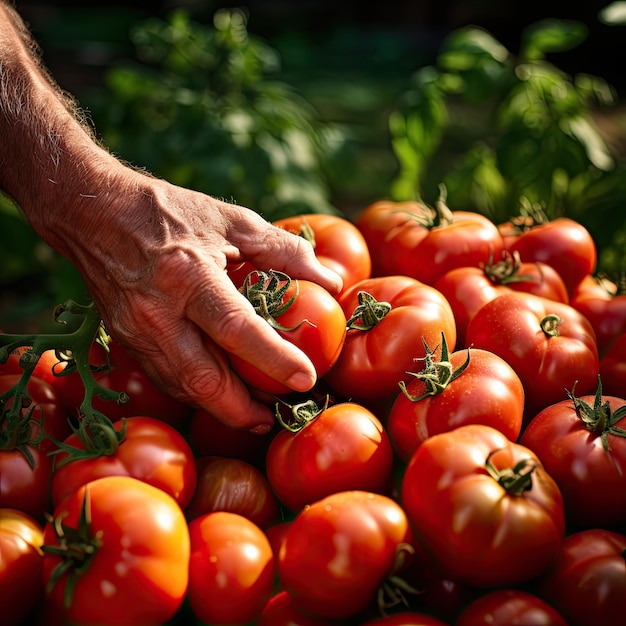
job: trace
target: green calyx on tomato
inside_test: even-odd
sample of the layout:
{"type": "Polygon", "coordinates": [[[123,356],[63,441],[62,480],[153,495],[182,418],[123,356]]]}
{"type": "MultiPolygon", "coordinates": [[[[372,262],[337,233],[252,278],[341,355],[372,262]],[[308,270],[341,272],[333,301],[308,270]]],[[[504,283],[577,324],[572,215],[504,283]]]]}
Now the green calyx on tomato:
{"type": "Polygon", "coordinates": [[[296,291],[288,300],[284,301],[285,295],[288,291],[293,281],[287,274],[276,270],[265,272],[258,270],[253,270],[246,277],[240,290],[253,306],[256,313],[268,322],[276,330],[288,331],[297,328],[304,320],[294,327],[288,328],[281,325],[276,319],[290,308],[298,296],[298,285],[296,280],[296,291]]]}
{"type": "Polygon", "coordinates": [[[365,331],[372,328],[385,318],[392,308],[390,303],[377,301],[375,297],[365,291],[359,291],[357,295],[358,303],[351,316],[347,321],[346,325],[348,329],[353,329],[365,331]]]}
{"type": "Polygon", "coordinates": [[[41,548],[43,552],[60,557],[61,561],[55,566],[48,583],[48,592],[64,576],[68,574],[64,597],[64,606],[68,609],[71,605],[74,588],[78,577],[88,569],[92,558],[102,545],[102,532],[100,531],[93,535],[91,529],[91,517],[89,493],[87,489],[83,499],[79,521],[76,529],[63,525],[63,515],[56,518],[46,515],[52,526],[59,545],[43,545],[41,548]]]}
{"type": "Polygon", "coordinates": [[[535,277],[524,275],[519,273],[522,267],[521,257],[518,251],[511,252],[507,250],[503,250],[501,260],[494,263],[492,257],[484,267],[484,272],[491,282],[498,285],[507,285],[517,282],[535,281],[535,277]]]}
{"type": "Polygon", "coordinates": [[[311,399],[294,405],[290,405],[283,401],[277,402],[275,406],[275,414],[277,422],[284,428],[292,433],[296,433],[300,431],[315,419],[328,408],[329,402],[329,396],[326,396],[324,404],[321,408],[315,401],[311,399]],[[286,421],[280,409],[281,405],[288,407],[290,410],[291,419],[286,421]]]}
{"type": "Polygon", "coordinates": [[[407,560],[412,558],[415,553],[415,548],[409,543],[402,543],[397,546],[395,563],[392,572],[387,579],[383,580],[378,590],[377,597],[377,606],[380,613],[383,616],[387,615],[390,610],[394,610],[399,606],[407,607],[410,603],[406,596],[415,596],[419,595],[420,591],[408,583],[400,574],[405,568],[407,564],[407,560]]]}
{"type": "Polygon", "coordinates": [[[626,429],[615,426],[619,421],[626,416],[626,403],[613,412],[611,411],[610,404],[608,400],[602,403],[602,383],[598,375],[598,385],[594,400],[593,406],[576,397],[573,388],[571,392],[567,390],[568,397],[572,400],[577,416],[581,419],[588,430],[593,433],[600,436],[605,451],[608,451],[609,447],[608,438],[609,434],[621,437],[626,437],[626,429]]]}
{"type": "Polygon", "coordinates": [[[400,381],[398,384],[401,390],[407,398],[413,402],[417,402],[429,396],[437,395],[443,392],[448,385],[465,371],[470,361],[470,349],[467,350],[467,359],[455,371],[449,359],[449,350],[446,339],[445,334],[442,332],[441,353],[441,357],[438,361],[433,358],[438,346],[432,349],[423,341],[426,352],[425,356],[416,360],[424,360],[425,364],[423,369],[419,372],[407,372],[423,382],[426,388],[426,392],[418,396],[411,396],[404,381],[400,381]]]}
{"type": "Polygon", "coordinates": [[[528,491],[532,488],[532,474],[536,467],[536,463],[532,460],[527,458],[522,459],[513,467],[507,467],[500,469],[496,468],[491,459],[492,456],[497,450],[490,453],[485,463],[485,467],[490,476],[496,480],[501,487],[510,495],[519,496],[528,491]]]}
{"type": "Polygon", "coordinates": [[[34,459],[29,447],[38,445],[43,441],[45,434],[43,430],[40,426],[43,422],[43,414],[40,420],[33,417],[36,406],[28,406],[30,400],[24,397],[21,402],[24,408],[28,407],[24,415],[18,413],[16,419],[15,415],[9,417],[10,410],[5,412],[4,408],[0,414],[0,451],[19,450],[25,457],[31,468],[35,465],[34,459]]]}

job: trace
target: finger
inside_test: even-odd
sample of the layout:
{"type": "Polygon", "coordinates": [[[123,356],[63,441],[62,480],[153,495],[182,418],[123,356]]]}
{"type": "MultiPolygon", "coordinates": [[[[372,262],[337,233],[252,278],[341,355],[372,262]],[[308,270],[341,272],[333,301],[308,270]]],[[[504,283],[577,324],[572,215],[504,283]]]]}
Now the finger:
{"type": "Polygon", "coordinates": [[[211,289],[199,290],[188,305],[187,316],[194,322],[225,351],[236,355],[253,365],[271,377],[296,391],[306,391],[312,388],[316,381],[316,370],[307,355],[293,344],[285,340],[261,317],[255,311],[250,303],[234,286],[225,273],[217,275],[211,289]]]}
{"type": "Polygon", "coordinates": [[[167,335],[161,337],[159,353],[148,358],[143,354],[136,355],[152,379],[163,389],[174,397],[193,407],[205,409],[222,422],[234,428],[246,429],[261,434],[269,431],[274,423],[274,415],[270,408],[254,400],[251,396],[248,389],[229,367],[228,362],[223,351],[194,327],[187,333],[178,331],[174,340],[169,340],[167,335]]]}

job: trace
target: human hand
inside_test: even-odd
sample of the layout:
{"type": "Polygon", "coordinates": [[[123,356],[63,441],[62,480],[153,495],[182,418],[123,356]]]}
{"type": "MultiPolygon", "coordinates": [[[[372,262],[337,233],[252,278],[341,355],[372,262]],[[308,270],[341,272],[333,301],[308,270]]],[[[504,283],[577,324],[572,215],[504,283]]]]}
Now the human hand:
{"type": "MultiPolygon", "coordinates": [[[[98,217],[83,225],[66,242],[105,323],[107,329],[140,363],[158,385],[179,400],[205,409],[230,426],[265,431],[274,423],[271,409],[255,400],[230,367],[225,352],[232,352],[297,391],[309,390],[315,382],[315,370],[306,355],[282,338],[257,314],[244,296],[238,292],[226,272],[227,264],[248,261],[261,270],[276,269],[295,277],[316,281],[333,293],[341,290],[341,279],[318,262],[307,240],[275,227],[251,210],[231,204],[125,169],[124,182],[110,188],[107,209],[90,211],[98,217]],[[115,188],[122,193],[112,199],[115,188]]],[[[99,195],[95,193],[94,204],[99,205],[99,195]]]]}

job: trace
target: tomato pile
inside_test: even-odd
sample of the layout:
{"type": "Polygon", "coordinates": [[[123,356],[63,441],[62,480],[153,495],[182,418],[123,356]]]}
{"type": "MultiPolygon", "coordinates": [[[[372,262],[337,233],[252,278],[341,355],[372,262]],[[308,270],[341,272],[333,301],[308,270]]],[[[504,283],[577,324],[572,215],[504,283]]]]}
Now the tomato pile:
{"type": "Polygon", "coordinates": [[[245,265],[228,269],[233,282],[280,334],[309,354],[319,378],[311,392],[296,394],[234,356],[230,362],[255,396],[275,408],[276,427],[264,436],[230,428],[205,410],[185,406],[163,394],[114,340],[90,345],[89,361],[97,386],[86,395],[84,381],[55,350],[44,351],[33,368],[26,348],[10,351],[0,368],[0,620],[4,626],[212,624],[330,626],[618,625],[626,613],[626,291],[622,280],[596,277],[596,247],[585,227],[568,218],[535,221],[526,215],[498,225],[481,215],[421,203],[380,201],[365,208],[353,221],[331,215],[301,215],[275,223],[310,239],[320,261],[343,276],[343,291],[332,295],[317,285],[245,265]],[[27,376],[26,395],[13,406],[11,392],[27,376]]]}

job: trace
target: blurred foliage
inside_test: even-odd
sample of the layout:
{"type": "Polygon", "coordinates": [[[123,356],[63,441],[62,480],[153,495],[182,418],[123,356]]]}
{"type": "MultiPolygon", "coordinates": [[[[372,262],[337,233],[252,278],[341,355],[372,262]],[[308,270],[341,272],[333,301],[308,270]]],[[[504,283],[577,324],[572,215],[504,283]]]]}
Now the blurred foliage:
{"type": "Polygon", "coordinates": [[[389,192],[396,200],[417,199],[434,202],[442,182],[447,187],[449,208],[477,211],[499,223],[519,214],[524,205],[540,205],[551,218],[566,215],[583,223],[593,235],[600,252],[599,266],[606,272],[623,271],[626,246],[626,159],[612,153],[594,123],[594,111],[617,104],[615,92],[602,78],[588,75],[569,76],[545,59],[551,54],[566,51],[582,43],[588,34],[585,25],[573,21],[542,20],[525,29],[517,57],[480,27],[468,27],[451,32],[443,42],[436,63],[416,71],[398,109],[389,117],[392,148],[401,166],[389,192]]]}
{"type": "Polygon", "coordinates": [[[183,9],[173,12],[168,20],[148,19],[132,31],[132,39],[136,47],[137,62],[113,69],[107,76],[108,91],[101,99],[92,98],[93,113],[106,145],[125,159],[177,184],[195,189],[253,208],[270,220],[302,212],[337,212],[330,202],[330,194],[323,170],[329,155],[340,148],[343,138],[340,130],[332,125],[321,123],[315,110],[292,86],[275,78],[280,68],[280,58],[274,49],[248,32],[246,12],[236,9],[215,12],[212,27],[195,23],[183,9]]]}

